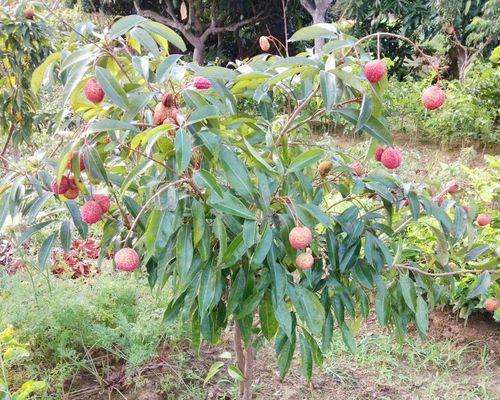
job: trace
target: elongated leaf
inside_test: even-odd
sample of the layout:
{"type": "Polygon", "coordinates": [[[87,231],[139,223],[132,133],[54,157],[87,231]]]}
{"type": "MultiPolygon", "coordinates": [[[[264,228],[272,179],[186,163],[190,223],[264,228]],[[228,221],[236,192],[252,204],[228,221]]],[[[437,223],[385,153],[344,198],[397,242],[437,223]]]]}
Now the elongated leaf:
{"type": "Polygon", "coordinates": [[[243,196],[250,196],[253,191],[253,186],[247,169],[245,165],[238,156],[226,147],[225,146],[220,149],[220,153],[219,157],[227,179],[228,181],[235,190],[243,196]]]}
{"type": "Polygon", "coordinates": [[[35,95],[37,94],[44,82],[44,78],[46,77],[47,73],[60,58],[61,54],[60,52],[55,52],[50,55],[45,59],[43,63],[38,66],[33,73],[31,79],[31,89],[35,95]]]}
{"type": "Polygon", "coordinates": [[[157,82],[160,83],[164,82],[167,79],[171,72],[173,67],[182,56],[178,54],[172,54],[174,55],[170,55],[163,60],[158,67],[156,71],[157,82]]]}
{"type": "Polygon", "coordinates": [[[399,282],[404,300],[407,306],[414,312],[416,311],[415,290],[413,282],[407,274],[404,274],[400,276],[399,282]]]}
{"type": "Polygon", "coordinates": [[[264,261],[270,249],[273,242],[273,233],[272,231],[267,222],[264,228],[262,235],[257,245],[250,261],[252,265],[256,266],[260,266],[264,261]]]}
{"type": "Polygon", "coordinates": [[[144,17],[137,15],[130,15],[125,17],[121,18],[115,23],[113,25],[110,30],[110,35],[113,40],[120,36],[124,34],[134,27],[146,20],[144,17]]]}
{"type": "Polygon", "coordinates": [[[164,38],[170,43],[182,51],[186,51],[186,46],[181,36],[172,29],[158,22],[150,20],[146,20],[140,25],[149,32],[159,35],[164,38]]]}
{"type": "Polygon", "coordinates": [[[311,40],[319,38],[335,39],[339,36],[336,27],[332,24],[324,23],[320,23],[314,25],[305,27],[298,30],[289,38],[289,42],[306,40],[311,40]]]}
{"type": "Polygon", "coordinates": [[[158,48],[157,44],[151,35],[145,30],[139,27],[135,27],[130,31],[130,35],[144,48],[150,52],[153,56],[157,58],[160,56],[160,52],[158,48]]]}
{"type": "Polygon", "coordinates": [[[38,255],[38,265],[41,270],[44,270],[46,266],[51,253],[53,247],[57,237],[57,233],[53,233],[43,242],[40,248],[38,255]]]}
{"type": "Polygon", "coordinates": [[[357,349],[356,343],[354,338],[348,327],[344,322],[340,326],[343,340],[346,346],[350,352],[355,353],[357,349]]]}
{"type": "Polygon", "coordinates": [[[105,93],[107,97],[112,103],[125,110],[127,109],[128,105],[128,101],[126,93],[120,85],[115,78],[108,70],[98,66],[96,66],[95,71],[97,80],[101,86],[105,93]]]}
{"type": "Polygon", "coordinates": [[[489,287],[491,283],[491,277],[489,273],[490,272],[484,271],[479,277],[477,283],[471,289],[468,295],[467,296],[467,300],[477,297],[484,293],[489,287]]]}
{"type": "Polygon", "coordinates": [[[61,224],[60,233],[60,238],[61,244],[65,252],[69,251],[69,250],[71,246],[71,230],[70,221],[65,221],[61,224]]]}
{"type": "MultiPolygon", "coordinates": [[[[387,127],[382,124],[379,120],[372,115],[365,123],[360,129],[364,131],[381,143],[392,147],[392,138],[389,131],[387,127]]],[[[356,124],[359,119],[359,115],[360,111],[356,109],[352,108],[345,108],[334,111],[343,116],[349,123],[356,124]]]]}
{"type": "Polygon", "coordinates": [[[417,299],[415,318],[417,329],[421,337],[424,338],[427,336],[428,326],[428,309],[426,301],[420,296],[418,296],[417,299]]]}
{"type": "Polygon", "coordinates": [[[260,304],[259,309],[259,318],[261,325],[262,332],[264,336],[267,340],[271,340],[275,335],[278,329],[278,323],[274,314],[274,309],[272,304],[270,292],[266,292],[260,304]]]}
{"type": "Polygon", "coordinates": [[[218,210],[229,214],[251,220],[256,220],[255,214],[248,210],[245,206],[238,198],[234,196],[229,193],[225,193],[222,199],[210,199],[210,203],[212,207],[218,210]]]}
{"type": "Polygon", "coordinates": [[[310,149],[303,152],[299,155],[293,159],[288,169],[288,173],[300,171],[318,161],[323,157],[324,153],[323,149],[310,149]]]}
{"type": "Polygon", "coordinates": [[[361,106],[360,112],[357,123],[356,124],[356,131],[360,130],[365,124],[369,119],[372,114],[373,108],[373,103],[372,99],[370,95],[364,94],[361,106]]]}
{"type": "Polygon", "coordinates": [[[218,184],[214,176],[209,172],[205,170],[198,170],[194,175],[194,180],[197,185],[203,188],[211,190],[212,194],[218,197],[219,199],[223,199],[223,192],[221,188],[218,184]]]}
{"type": "Polygon", "coordinates": [[[213,364],[212,365],[209,370],[205,379],[204,378],[203,386],[205,386],[217,373],[224,364],[224,362],[220,361],[218,361],[213,364]]]}
{"type": "Polygon", "coordinates": [[[192,153],[191,142],[191,138],[189,133],[183,129],[179,129],[176,134],[174,143],[176,158],[177,170],[180,175],[189,165],[191,159],[192,153]]]}

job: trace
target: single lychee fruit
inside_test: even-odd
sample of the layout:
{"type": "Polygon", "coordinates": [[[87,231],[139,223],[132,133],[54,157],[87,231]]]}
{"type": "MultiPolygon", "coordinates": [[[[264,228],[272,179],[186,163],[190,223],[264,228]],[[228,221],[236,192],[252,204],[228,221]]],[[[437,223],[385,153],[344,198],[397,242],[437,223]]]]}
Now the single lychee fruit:
{"type": "Polygon", "coordinates": [[[161,102],[155,106],[154,110],[153,119],[153,123],[156,125],[161,125],[165,119],[169,116],[169,109],[161,102]]]}
{"type": "Polygon", "coordinates": [[[491,298],[486,299],[483,305],[484,309],[487,311],[491,313],[494,313],[499,307],[500,309],[500,301],[493,297],[489,297],[491,298]]]}
{"type": "Polygon", "coordinates": [[[110,201],[109,197],[104,194],[96,194],[92,196],[92,200],[98,203],[102,210],[103,214],[109,211],[110,207],[110,201]]]}
{"type": "Polygon", "coordinates": [[[296,265],[302,270],[308,270],[312,268],[314,261],[314,259],[312,255],[308,253],[303,253],[299,255],[298,255],[296,259],[296,265]]]}
{"type": "Polygon", "coordinates": [[[457,193],[458,192],[460,188],[460,184],[458,181],[454,180],[447,183],[446,186],[448,193],[453,194],[457,193]]]}
{"type": "Polygon", "coordinates": [[[358,161],[352,164],[351,167],[353,171],[354,175],[360,177],[366,174],[367,170],[363,165],[362,163],[358,161]]]}
{"type": "Polygon", "coordinates": [[[443,90],[438,86],[434,85],[425,89],[422,94],[422,101],[425,108],[429,110],[433,110],[438,108],[444,104],[445,100],[445,94],[443,90]]]}
{"type": "Polygon", "coordinates": [[[402,207],[407,207],[410,203],[409,199],[405,199],[403,203],[402,207]]]}
{"type": "Polygon", "coordinates": [[[211,82],[207,78],[201,77],[195,77],[193,80],[193,84],[195,88],[199,90],[210,89],[211,87],[211,82]]]}
{"type": "Polygon", "coordinates": [[[90,200],[90,201],[85,202],[81,208],[81,212],[82,218],[87,224],[94,224],[98,222],[101,218],[103,214],[102,208],[97,201],[90,200]]]}
{"type": "Polygon", "coordinates": [[[115,264],[117,268],[128,272],[136,270],[139,264],[139,257],[137,253],[134,249],[130,248],[122,248],[115,254],[114,258],[115,264]]]}
{"type": "Polygon", "coordinates": [[[76,199],[79,195],[79,190],[76,186],[75,188],[70,188],[65,192],[63,196],[67,199],[72,200],[76,199]]]}
{"type": "Polygon", "coordinates": [[[380,81],[384,76],[387,72],[387,68],[384,60],[373,60],[364,65],[363,72],[365,76],[370,83],[376,83],[380,81]]]}
{"type": "Polygon", "coordinates": [[[262,51],[267,52],[270,48],[270,43],[267,36],[261,36],[259,39],[259,45],[262,51]]]}
{"type": "Polygon", "coordinates": [[[477,217],[476,221],[478,225],[482,227],[487,225],[491,223],[492,218],[491,215],[487,214],[481,214],[477,217]]]}
{"type": "Polygon", "coordinates": [[[101,102],[104,98],[105,94],[101,86],[97,81],[95,78],[91,78],[85,83],[84,88],[84,93],[86,98],[93,103],[97,104],[101,102]]]}
{"type": "Polygon", "coordinates": [[[74,176],[70,176],[72,177],[69,177],[69,189],[76,189],[77,187],[77,186],[74,176]]]}
{"type": "Polygon", "coordinates": [[[388,148],[383,151],[380,162],[387,168],[390,169],[396,169],[401,165],[402,161],[402,156],[399,150],[395,148],[388,148]]]}
{"type": "Polygon", "coordinates": [[[438,206],[441,206],[446,199],[447,197],[447,193],[444,193],[440,195],[437,201],[438,206]]]}
{"type": "Polygon", "coordinates": [[[382,155],[386,147],[382,146],[378,148],[377,149],[374,154],[374,158],[378,161],[380,162],[381,160],[382,155]]]}
{"type": "Polygon", "coordinates": [[[462,207],[465,213],[468,214],[468,207],[465,205],[462,206],[462,207]]]}
{"type": "Polygon", "coordinates": [[[70,169],[72,168],[72,163],[74,158],[78,153],[79,161],[79,167],[80,171],[86,170],[85,169],[85,167],[83,158],[83,154],[78,152],[79,151],[73,151],[69,159],[67,164],[67,168],[70,169]]]}
{"type": "Polygon", "coordinates": [[[292,248],[297,249],[303,249],[310,245],[312,241],[312,233],[310,229],[306,227],[301,227],[297,226],[292,229],[289,234],[289,241],[292,248]]]}
{"type": "Polygon", "coordinates": [[[174,96],[170,93],[165,93],[162,98],[162,102],[165,107],[169,108],[174,107],[175,103],[175,101],[174,96]]]}
{"type": "Polygon", "coordinates": [[[332,161],[330,160],[326,160],[321,162],[318,164],[318,169],[319,173],[322,177],[326,176],[330,172],[334,165],[332,161]]]}
{"type": "Polygon", "coordinates": [[[70,183],[69,180],[67,176],[63,175],[59,184],[58,185],[57,178],[54,178],[51,184],[51,187],[54,193],[59,194],[65,194],[70,187],[70,183]]]}
{"type": "Polygon", "coordinates": [[[32,20],[33,19],[35,15],[35,11],[33,7],[32,6],[28,6],[30,7],[25,8],[23,12],[25,18],[28,19],[32,20]]]}

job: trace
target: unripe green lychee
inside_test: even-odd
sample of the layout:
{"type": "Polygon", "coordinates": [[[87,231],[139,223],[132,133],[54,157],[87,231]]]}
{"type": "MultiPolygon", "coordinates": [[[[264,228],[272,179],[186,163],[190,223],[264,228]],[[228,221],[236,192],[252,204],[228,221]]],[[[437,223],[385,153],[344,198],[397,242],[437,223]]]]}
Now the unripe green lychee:
{"type": "Polygon", "coordinates": [[[96,223],[102,218],[103,212],[101,207],[98,202],[91,200],[86,202],[85,202],[81,208],[81,213],[83,221],[90,225],[96,223]]]}
{"type": "Polygon", "coordinates": [[[314,261],[314,259],[312,255],[308,253],[302,253],[296,257],[296,265],[302,270],[308,270],[312,268],[314,261]]]}
{"type": "Polygon", "coordinates": [[[310,229],[306,227],[297,226],[292,229],[289,234],[289,241],[292,248],[297,249],[303,249],[310,245],[312,241],[312,233],[310,229]]]}
{"type": "Polygon", "coordinates": [[[105,94],[101,86],[95,78],[91,78],[85,83],[84,88],[84,94],[87,99],[93,103],[97,104],[101,102],[104,98],[105,94]]]}
{"type": "Polygon", "coordinates": [[[481,214],[477,217],[476,221],[478,225],[482,227],[487,225],[491,223],[492,218],[490,214],[481,214]]]}
{"type": "Polygon", "coordinates": [[[400,166],[402,162],[402,158],[401,154],[399,150],[395,148],[388,148],[383,151],[380,162],[387,168],[390,169],[396,169],[400,166]]]}
{"type": "Polygon", "coordinates": [[[136,270],[139,264],[139,257],[137,253],[134,249],[130,248],[122,248],[115,254],[114,258],[115,264],[117,268],[128,272],[136,270]]]}
{"type": "Polygon", "coordinates": [[[380,81],[384,76],[387,72],[387,68],[384,60],[373,60],[364,65],[363,72],[368,81],[372,83],[376,83],[380,81]]]}

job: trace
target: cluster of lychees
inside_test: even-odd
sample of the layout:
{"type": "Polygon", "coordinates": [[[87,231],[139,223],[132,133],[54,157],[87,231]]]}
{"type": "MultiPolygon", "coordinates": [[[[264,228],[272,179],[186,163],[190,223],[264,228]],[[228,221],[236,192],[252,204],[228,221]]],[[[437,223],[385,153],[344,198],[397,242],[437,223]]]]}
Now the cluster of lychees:
{"type": "MultiPolygon", "coordinates": [[[[291,247],[297,250],[303,250],[307,248],[311,243],[313,238],[311,230],[309,228],[300,226],[296,226],[290,231],[289,236],[289,240],[291,247]]],[[[314,262],[314,258],[311,254],[307,252],[303,252],[296,257],[296,264],[300,269],[304,270],[308,270],[312,268],[314,262]]]]}

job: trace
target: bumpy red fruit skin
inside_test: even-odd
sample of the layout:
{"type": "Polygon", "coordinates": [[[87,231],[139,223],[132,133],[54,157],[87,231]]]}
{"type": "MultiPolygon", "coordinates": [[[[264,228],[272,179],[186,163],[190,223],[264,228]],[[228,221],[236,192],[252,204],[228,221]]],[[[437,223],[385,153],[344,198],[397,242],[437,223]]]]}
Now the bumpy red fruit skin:
{"type": "Polygon", "coordinates": [[[478,225],[482,227],[487,225],[491,223],[492,218],[491,215],[487,214],[481,214],[477,217],[476,221],[478,225]]]}
{"type": "Polygon", "coordinates": [[[387,68],[385,62],[382,60],[373,60],[364,65],[363,72],[368,81],[372,83],[376,83],[380,81],[387,72],[387,68]]]}
{"type": "Polygon", "coordinates": [[[102,212],[103,214],[109,211],[110,207],[110,201],[109,197],[103,194],[96,194],[92,196],[92,200],[98,203],[102,210],[102,212]]]}
{"type": "Polygon", "coordinates": [[[444,193],[440,196],[439,197],[437,201],[437,202],[440,207],[445,200],[446,200],[447,196],[447,195],[448,194],[444,193]]]}
{"type": "Polygon", "coordinates": [[[93,103],[100,103],[104,98],[105,94],[102,88],[95,78],[90,78],[86,83],[84,87],[84,93],[86,98],[93,103]]]}
{"type": "Polygon", "coordinates": [[[170,107],[174,107],[175,103],[174,96],[170,93],[165,93],[162,98],[162,102],[165,107],[170,108],[170,107]]]}
{"type": "Polygon", "coordinates": [[[303,253],[299,255],[298,255],[296,259],[296,265],[302,270],[308,270],[312,268],[314,261],[314,259],[312,255],[308,253],[303,253]]]}
{"type": "Polygon", "coordinates": [[[385,149],[385,147],[381,146],[375,151],[374,156],[375,159],[380,162],[381,160],[382,155],[385,149]]]}
{"type": "Polygon", "coordinates": [[[35,14],[35,9],[34,11],[33,7],[28,7],[24,10],[24,14],[25,18],[32,20],[34,18],[35,14]]]}
{"type": "Polygon", "coordinates": [[[201,90],[207,89],[211,88],[211,82],[207,78],[201,77],[195,77],[193,80],[193,84],[196,89],[201,90]]]}
{"type": "Polygon", "coordinates": [[[399,150],[395,148],[388,148],[383,151],[380,162],[387,168],[390,169],[396,169],[400,166],[402,162],[402,158],[401,154],[399,150]]]}
{"type": "Polygon", "coordinates": [[[161,102],[155,106],[154,111],[153,117],[153,121],[155,125],[161,125],[165,119],[169,116],[169,109],[161,102]]]}
{"type": "Polygon", "coordinates": [[[270,44],[268,38],[265,36],[261,36],[259,39],[259,45],[262,51],[267,52],[270,48],[270,44]]]}
{"type": "Polygon", "coordinates": [[[57,178],[54,178],[54,179],[51,184],[51,187],[54,193],[59,194],[63,194],[67,192],[70,187],[70,181],[67,176],[63,175],[61,179],[61,181],[59,185],[57,182],[57,178]]]}
{"type": "Polygon", "coordinates": [[[139,264],[139,257],[137,253],[134,249],[128,248],[123,248],[116,253],[114,257],[115,265],[116,263],[117,268],[128,272],[136,270],[139,264]]]}
{"type": "Polygon", "coordinates": [[[445,100],[445,94],[443,90],[439,87],[434,85],[425,89],[422,94],[422,101],[425,108],[429,110],[433,110],[438,108],[444,104],[445,100]]]}
{"type": "Polygon", "coordinates": [[[367,171],[361,162],[356,162],[352,164],[351,167],[353,170],[354,175],[358,176],[359,177],[363,176],[367,171]]]}
{"type": "Polygon", "coordinates": [[[94,224],[98,222],[101,218],[103,214],[102,209],[98,202],[92,200],[85,202],[81,208],[81,212],[82,218],[87,224],[94,224]]]}
{"type": "Polygon", "coordinates": [[[500,301],[493,297],[491,297],[486,300],[485,301],[483,305],[485,310],[491,313],[493,313],[497,310],[496,309],[500,308],[500,301]]]}
{"type": "Polygon", "coordinates": [[[306,227],[295,227],[290,231],[289,236],[290,245],[295,249],[303,249],[310,245],[312,241],[312,233],[310,229],[306,227]]]}
{"type": "Polygon", "coordinates": [[[447,183],[446,186],[448,193],[453,194],[457,193],[459,191],[460,187],[459,182],[454,180],[447,183]]]}

